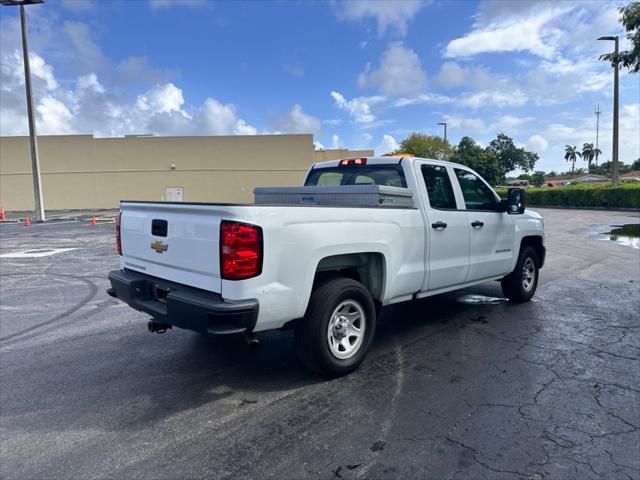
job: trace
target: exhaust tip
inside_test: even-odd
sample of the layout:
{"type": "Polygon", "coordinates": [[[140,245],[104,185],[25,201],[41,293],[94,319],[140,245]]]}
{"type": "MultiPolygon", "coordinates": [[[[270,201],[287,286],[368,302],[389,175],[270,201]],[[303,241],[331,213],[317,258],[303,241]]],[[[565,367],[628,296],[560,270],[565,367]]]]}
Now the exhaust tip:
{"type": "Polygon", "coordinates": [[[259,346],[260,342],[258,338],[252,333],[246,333],[245,335],[245,339],[247,343],[247,345],[251,348],[256,348],[259,346]]]}
{"type": "Polygon", "coordinates": [[[147,325],[148,329],[148,332],[161,334],[166,332],[167,330],[172,329],[172,325],[164,323],[161,323],[153,321],[149,321],[147,325]]]}

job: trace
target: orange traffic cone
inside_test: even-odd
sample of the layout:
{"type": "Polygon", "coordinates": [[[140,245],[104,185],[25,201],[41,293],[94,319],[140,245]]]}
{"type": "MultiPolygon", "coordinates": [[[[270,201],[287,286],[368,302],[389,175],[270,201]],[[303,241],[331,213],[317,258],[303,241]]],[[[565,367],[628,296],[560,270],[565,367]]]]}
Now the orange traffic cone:
{"type": "Polygon", "coordinates": [[[97,217],[93,216],[91,222],[91,226],[96,226],[97,224],[96,218],[97,217]]]}
{"type": "Polygon", "coordinates": [[[0,207],[0,220],[6,220],[6,217],[4,208],[0,207]]]}
{"type": "Polygon", "coordinates": [[[30,227],[31,225],[31,221],[29,216],[27,216],[25,220],[24,226],[26,227],[30,227]]]}

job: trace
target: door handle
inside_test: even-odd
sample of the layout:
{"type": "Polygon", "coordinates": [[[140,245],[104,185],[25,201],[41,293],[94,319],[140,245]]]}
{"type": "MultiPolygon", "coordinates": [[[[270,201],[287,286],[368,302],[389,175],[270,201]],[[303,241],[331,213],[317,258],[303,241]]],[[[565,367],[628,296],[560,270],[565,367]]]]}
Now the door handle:
{"type": "Polygon", "coordinates": [[[484,226],[484,222],[475,220],[471,224],[471,226],[475,228],[482,228],[484,226]]]}
{"type": "Polygon", "coordinates": [[[437,230],[442,230],[446,228],[447,227],[447,223],[441,221],[437,221],[439,222],[432,223],[431,227],[437,230]]]}

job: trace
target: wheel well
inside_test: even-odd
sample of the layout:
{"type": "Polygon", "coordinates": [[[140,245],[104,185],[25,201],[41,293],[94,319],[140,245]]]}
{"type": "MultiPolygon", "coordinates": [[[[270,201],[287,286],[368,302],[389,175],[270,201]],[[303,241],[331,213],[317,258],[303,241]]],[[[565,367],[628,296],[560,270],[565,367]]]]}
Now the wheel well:
{"type": "Polygon", "coordinates": [[[363,284],[370,293],[377,305],[381,301],[384,284],[385,272],[384,267],[385,263],[383,254],[370,252],[368,253],[355,253],[338,255],[326,257],[319,262],[314,279],[314,289],[321,284],[331,279],[338,277],[342,277],[351,278],[363,284]]]}
{"type": "Polygon", "coordinates": [[[538,268],[542,268],[544,263],[545,255],[545,249],[543,245],[542,238],[541,236],[528,236],[522,238],[521,242],[520,251],[526,246],[530,246],[534,248],[537,254],[538,260],[538,268]]]}

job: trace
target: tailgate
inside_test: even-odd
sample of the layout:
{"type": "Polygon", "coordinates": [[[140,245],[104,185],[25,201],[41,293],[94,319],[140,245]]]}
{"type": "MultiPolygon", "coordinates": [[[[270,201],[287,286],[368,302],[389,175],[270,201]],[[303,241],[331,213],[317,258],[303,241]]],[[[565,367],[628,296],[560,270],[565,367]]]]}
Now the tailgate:
{"type": "Polygon", "coordinates": [[[219,253],[219,238],[220,224],[224,206],[169,203],[149,203],[123,202],[121,206],[122,212],[121,222],[122,260],[122,267],[160,278],[214,292],[220,293],[221,287],[219,253]]]}

